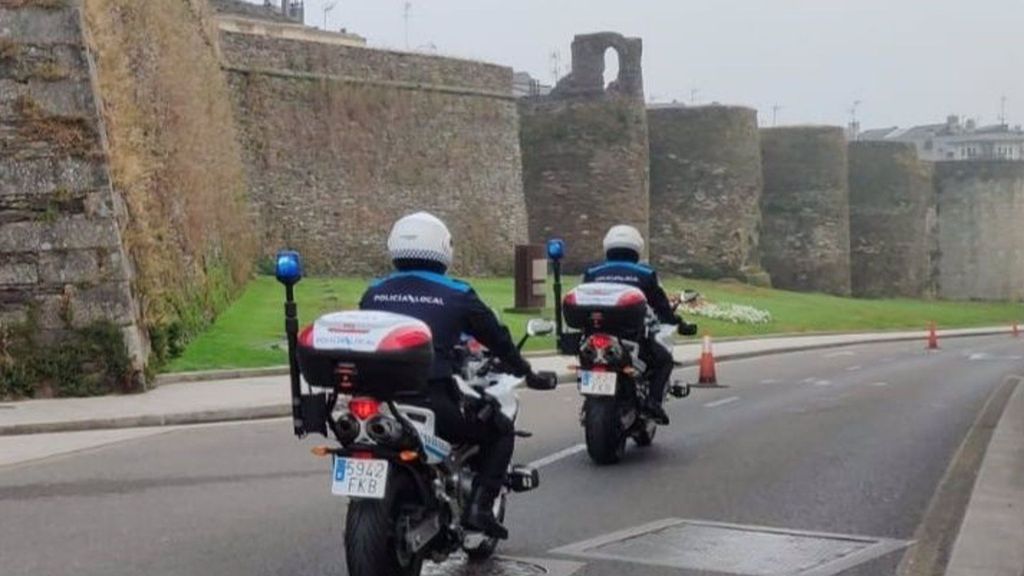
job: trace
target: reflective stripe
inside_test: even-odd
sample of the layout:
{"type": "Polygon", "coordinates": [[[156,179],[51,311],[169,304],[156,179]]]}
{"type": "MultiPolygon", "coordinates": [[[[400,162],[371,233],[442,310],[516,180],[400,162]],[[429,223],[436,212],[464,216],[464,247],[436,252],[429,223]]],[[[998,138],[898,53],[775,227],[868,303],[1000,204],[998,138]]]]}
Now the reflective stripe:
{"type": "Polygon", "coordinates": [[[394,273],[371,283],[371,287],[375,288],[388,281],[402,278],[413,277],[442,285],[450,289],[463,293],[467,293],[472,289],[468,284],[441,274],[427,271],[404,271],[394,273]]]}
{"type": "Polygon", "coordinates": [[[605,263],[591,268],[587,270],[587,274],[591,274],[596,273],[602,270],[614,267],[624,267],[631,270],[649,275],[653,273],[653,269],[647,266],[635,263],[624,261],[609,261],[605,263]]]}

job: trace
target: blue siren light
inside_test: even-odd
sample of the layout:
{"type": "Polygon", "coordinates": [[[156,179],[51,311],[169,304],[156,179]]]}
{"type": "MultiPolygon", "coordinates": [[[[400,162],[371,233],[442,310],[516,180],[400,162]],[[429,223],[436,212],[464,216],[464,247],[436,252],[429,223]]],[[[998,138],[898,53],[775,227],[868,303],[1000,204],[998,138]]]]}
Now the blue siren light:
{"type": "Polygon", "coordinates": [[[279,251],[276,257],[275,274],[278,281],[286,285],[293,285],[299,282],[302,277],[302,270],[301,259],[299,253],[294,251],[279,251]]]}
{"type": "Polygon", "coordinates": [[[546,248],[549,259],[554,260],[561,260],[565,254],[565,245],[563,239],[555,238],[548,241],[546,248]]]}

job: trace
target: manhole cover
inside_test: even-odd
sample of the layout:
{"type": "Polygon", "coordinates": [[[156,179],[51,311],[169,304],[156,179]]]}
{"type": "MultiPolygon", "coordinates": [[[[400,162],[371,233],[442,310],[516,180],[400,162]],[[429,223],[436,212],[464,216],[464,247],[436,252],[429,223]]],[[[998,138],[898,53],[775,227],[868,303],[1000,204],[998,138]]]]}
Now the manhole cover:
{"type": "Polygon", "coordinates": [[[907,546],[907,542],[869,537],[809,532],[762,527],[677,519],[667,519],[661,521],[556,549],[551,552],[589,558],[630,562],[682,569],[717,572],[748,576],[829,576],[907,546]]]}
{"type": "Polygon", "coordinates": [[[464,555],[457,555],[440,564],[429,562],[424,563],[422,574],[426,576],[532,576],[548,575],[548,571],[542,566],[530,562],[507,558],[497,557],[481,562],[469,562],[464,555]]]}

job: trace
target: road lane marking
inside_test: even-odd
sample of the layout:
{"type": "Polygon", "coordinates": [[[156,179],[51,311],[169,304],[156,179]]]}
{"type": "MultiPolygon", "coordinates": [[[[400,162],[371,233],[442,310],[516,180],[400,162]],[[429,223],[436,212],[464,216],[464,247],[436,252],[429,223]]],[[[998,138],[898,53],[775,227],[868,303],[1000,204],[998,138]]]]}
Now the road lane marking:
{"type": "Polygon", "coordinates": [[[879,387],[883,387],[888,386],[888,382],[875,382],[870,384],[870,386],[879,387]]]}
{"type": "Polygon", "coordinates": [[[529,463],[528,466],[539,469],[574,455],[585,450],[586,448],[585,444],[580,443],[569,447],[529,463]]]}
{"type": "Polygon", "coordinates": [[[829,386],[833,383],[829,380],[825,379],[819,379],[821,380],[816,380],[812,383],[816,386],[829,386]]]}
{"type": "Polygon", "coordinates": [[[780,380],[772,378],[766,378],[768,379],[763,379],[759,382],[762,384],[773,384],[781,382],[780,380]]]}
{"type": "Polygon", "coordinates": [[[731,396],[729,397],[710,402],[704,404],[704,407],[711,408],[717,407],[732,403],[739,400],[739,396],[731,396]]]}
{"type": "Polygon", "coordinates": [[[814,377],[809,377],[804,379],[800,382],[807,384],[814,383],[819,380],[818,379],[814,377]]]}
{"type": "Polygon", "coordinates": [[[864,367],[861,365],[853,365],[848,367],[847,366],[846,370],[851,372],[860,370],[864,367]]]}
{"type": "Polygon", "coordinates": [[[843,350],[845,351],[840,351],[828,353],[823,355],[824,358],[834,358],[846,356],[855,356],[857,353],[851,350],[843,350]]]}

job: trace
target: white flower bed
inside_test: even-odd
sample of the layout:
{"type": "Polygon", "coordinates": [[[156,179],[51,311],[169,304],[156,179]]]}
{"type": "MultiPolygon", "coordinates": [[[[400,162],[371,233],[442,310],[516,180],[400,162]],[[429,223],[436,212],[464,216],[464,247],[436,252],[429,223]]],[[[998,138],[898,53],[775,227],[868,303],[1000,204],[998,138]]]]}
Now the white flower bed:
{"type": "Polygon", "coordinates": [[[714,303],[702,299],[689,304],[685,308],[686,313],[698,316],[725,321],[737,324],[767,324],[773,320],[770,312],[750,306],[727,303],[714,303]]]}

